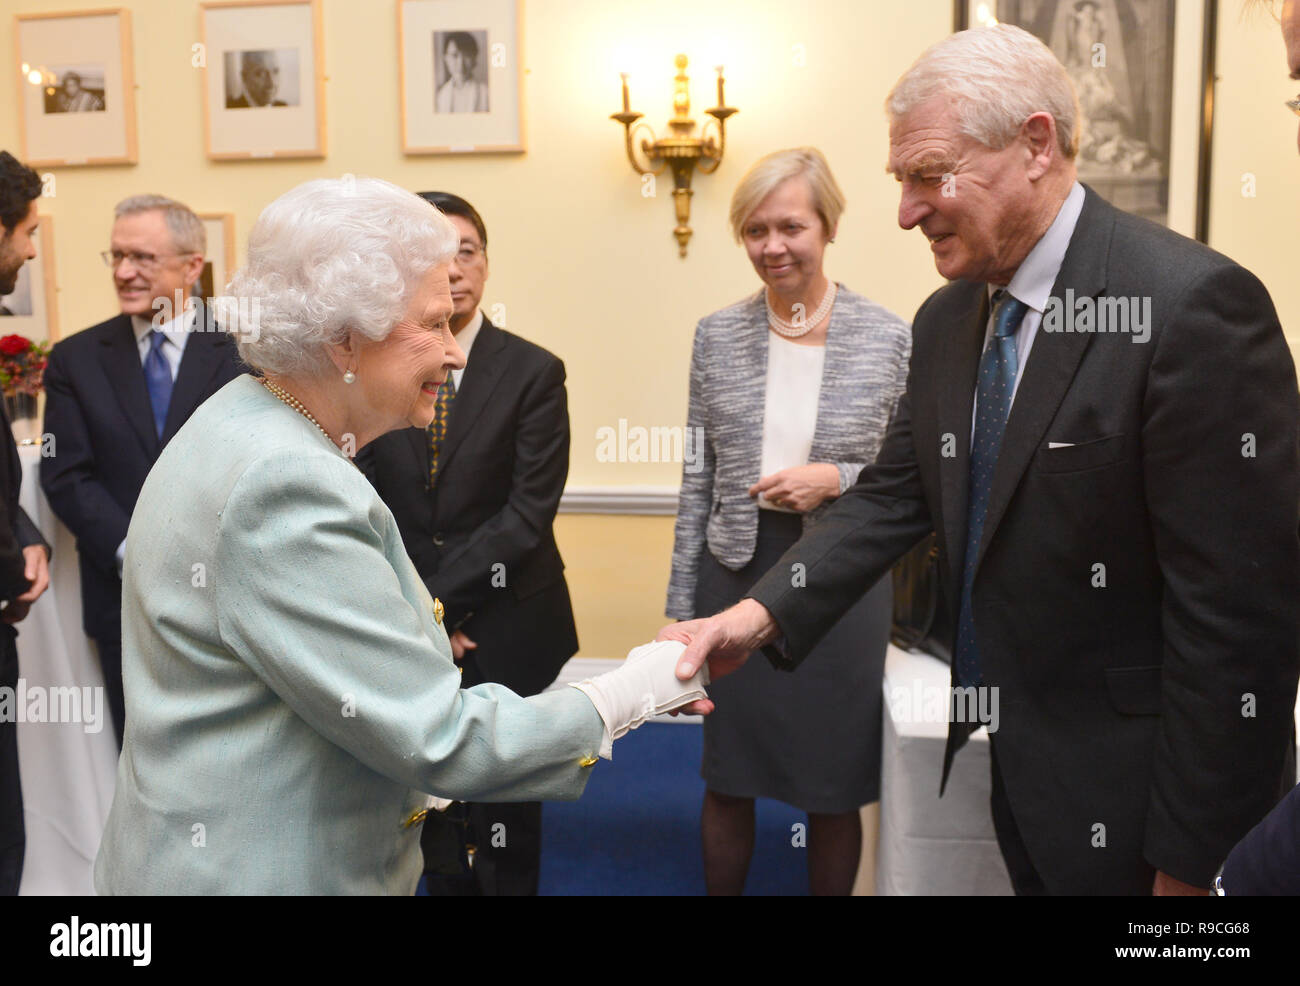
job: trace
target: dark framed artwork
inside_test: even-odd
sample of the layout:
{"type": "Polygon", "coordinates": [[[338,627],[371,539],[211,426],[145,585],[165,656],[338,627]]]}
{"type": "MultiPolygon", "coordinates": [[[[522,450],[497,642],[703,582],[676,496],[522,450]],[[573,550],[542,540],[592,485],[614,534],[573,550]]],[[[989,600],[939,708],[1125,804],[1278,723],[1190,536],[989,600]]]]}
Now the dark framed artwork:
{"type": "Polygon", "coordinates": [[[1082,115],[1078,164],[1079,178],[1120,209],[1154,220],[1202,241],[1207,240],[1213,100],[1216,4],[1208,0],[954,0],[954,21],[957,31],[995,21],[1020,26],[1044,41],[1067,69],[1078,95],[1082,115]]]}

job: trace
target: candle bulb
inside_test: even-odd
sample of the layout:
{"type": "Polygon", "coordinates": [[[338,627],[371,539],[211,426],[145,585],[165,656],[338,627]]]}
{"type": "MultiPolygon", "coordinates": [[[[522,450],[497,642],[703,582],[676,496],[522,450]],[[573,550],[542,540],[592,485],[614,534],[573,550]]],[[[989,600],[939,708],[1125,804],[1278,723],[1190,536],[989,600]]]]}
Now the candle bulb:
{"type": "Polygon", "coordinates": [[[628,83],[628,73],[624,72],[620,74],[622,82],[622,107],[624,114],[630,111],[628,83]]]}
{"type": "Polygon", "coordinates": [[[724,93],[724,81],[723,74],[724,66],[720,65],[715,67],[718,74],[717,87],[717,98],[719,107],[725,106],[724,93]]]}

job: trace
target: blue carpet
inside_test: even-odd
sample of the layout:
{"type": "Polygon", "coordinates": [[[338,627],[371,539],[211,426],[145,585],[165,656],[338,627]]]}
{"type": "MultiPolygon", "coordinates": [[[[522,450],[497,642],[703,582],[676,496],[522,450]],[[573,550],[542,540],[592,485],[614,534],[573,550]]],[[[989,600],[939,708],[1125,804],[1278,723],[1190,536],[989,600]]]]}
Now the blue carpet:
{"type": "MultiPolygon", "coordinates": [[[[699,776],[703,728],[696,724],[650,723],[616,741],[613,761],[599,761],[580,801],[545,803],[540,893],[544,895],[698,895],[704,892],[700,847],[699,814],[705,785],[699,776]]],[[[792,825],[807,823],[803,813],[779,802],[760,800],[757,805],[755,850],[745,893],[752,895],[804,895],[807,891],[805,849],[792,847],[792,825]]]]}

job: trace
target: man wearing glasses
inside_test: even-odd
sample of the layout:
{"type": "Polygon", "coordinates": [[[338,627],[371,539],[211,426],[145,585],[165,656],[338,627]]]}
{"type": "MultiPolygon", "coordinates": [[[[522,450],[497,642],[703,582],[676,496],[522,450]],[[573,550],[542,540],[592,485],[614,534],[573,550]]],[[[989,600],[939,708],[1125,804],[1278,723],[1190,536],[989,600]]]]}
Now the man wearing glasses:
{"type": "Polygon", "coordinates": [[[45,374],[46,400],[44,432],[53,437],[53,454],[42,460],[40,480],[51,507],[78,540],[84,629],[97,645],[119,748],[126,719],[121,676],[121,575],[128,524],[143,481],[164,446],[202,402],[241,372],[235,345],[214,323],[206,307],[185,304],[203,268],[206,236],[200,219],[185,205],[159,195],[140,195],[118,203],[109,248],[102,256],[111,270],[121,314],[55,344],[45,374]]]}
{"type": "MultiPolygon", "coordinates": [[[[451,372],[439,391],[437,416],[428,429],[404,429],[381,436],[358,453],[357,461],[395,516],[409,555],[429,590],[445,607],[445,623],[465,688],[485,682],[501,683],[522,696],[543,692],[578,648],[574,614],[552,526],[568,473],[570,437],[564,364],[547,350],[491,323],[480,309],[488,275],[486,224],[467,200],[448,192],[421,192],[421,196],[450,219],[460,233],[460,250],[448,269],[454,310],[449,324],[468,364],[451,372]]],[[[539,802],[470,804],[425,821],[422,837],[429,895],[526,896],[538,893],[542,808],[539,802]],[[472,874],[464,872],[470,845],[474,846],[472,874]]]]}

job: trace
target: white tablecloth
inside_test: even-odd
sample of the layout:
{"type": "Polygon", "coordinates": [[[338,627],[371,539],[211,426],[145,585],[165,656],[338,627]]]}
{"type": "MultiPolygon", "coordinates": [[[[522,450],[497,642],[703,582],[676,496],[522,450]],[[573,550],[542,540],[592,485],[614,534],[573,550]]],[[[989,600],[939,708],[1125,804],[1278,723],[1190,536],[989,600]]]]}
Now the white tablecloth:
{"type": "Polygon", "coordinates": [[[950,678],[948,666],[930,655],[903,651],[891,644],[888,648],[882,687],[885,705],[876,890],[877,895],[1011,895],[1012,889],[994,835],[989,806],[991,779],[987,732],[982,727],[956,756],[943,798],[938,795],[946,738],[950,678]]]}
{"type": "MultiPolygon", "coordinates": [[[[887,653],[883,685],[885,706],[882,763],[880,832],[877,853],[876,893],[880,895],[1004,895],[1012,892],[993,829],[989,805],[991,781],[987,731],[981,728],[956,756],[944,797],[937,797],[948,724],[932,713],[946,706],[946,698],[934,704],[935,696],[945,696],[950,686],[949,666],[929,655],[904,651],[891,644],[887,653]]],[[[1297,728],[1300,735],[1300,700],[1296,707],[1297,728]]]]}
{"type": "Polygon", "coordinates": [[[19,670],[27,689],[91,685],[99,690],[100,730],[88,733],[85,723],[19,723],[17,733],[26,831],[26,852],[20,895],[84,895],[93,893],[92,868],[113,796],[118,752],[98,661],[83,631],[75,540],[50,509],[38,483],[39,446],[20,446],[23,474],[20,503],[54,548],[50,588],[32,607],[26,619],[18,626],[19,670]]]}

